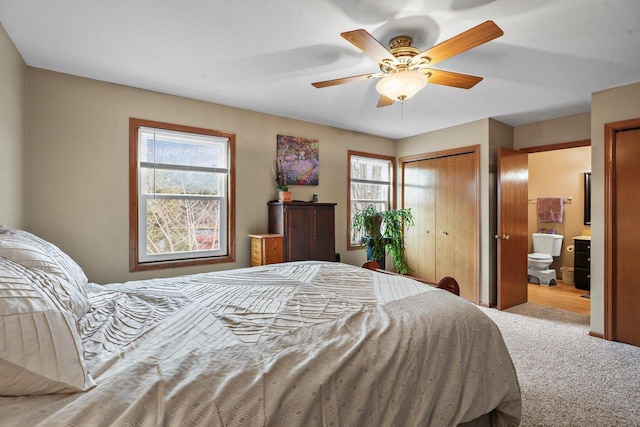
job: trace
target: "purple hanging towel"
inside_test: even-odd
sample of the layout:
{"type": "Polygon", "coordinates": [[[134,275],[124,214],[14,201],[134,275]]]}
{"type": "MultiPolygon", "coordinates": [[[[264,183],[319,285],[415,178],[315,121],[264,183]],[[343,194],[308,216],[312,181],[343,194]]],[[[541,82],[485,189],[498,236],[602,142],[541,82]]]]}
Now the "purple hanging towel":
{"type": "Polygon", "coordinates": [[[543,223],[559,223],[563,221],[563,215],[564,201],[562,197],[543,197],[537,199],[537,221],[543,223]]]}

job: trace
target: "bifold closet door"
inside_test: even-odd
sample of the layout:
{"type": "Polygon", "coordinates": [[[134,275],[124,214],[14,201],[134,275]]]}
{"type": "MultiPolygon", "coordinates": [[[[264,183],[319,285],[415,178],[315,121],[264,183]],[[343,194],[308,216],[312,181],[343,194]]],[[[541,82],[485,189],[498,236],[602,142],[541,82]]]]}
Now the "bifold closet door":
{"type": "Polygon", "coordinates": [[[478,240],[477,231],[478,227],[477,196],[478,185],[475,172],[475,157],[471,154],[455,155],[454,205],[454,220],[455,250],[455,271],[453,275],[460,284],[460,296],[471,301],[478,301],[479,297],[476,284],[477,266],[477,254],[478,240]]]}
{"type": "Polygon", "coordinates": [[[477,261],[477,184],[475,168],[475,156],[470,153],[465,153],[404,163],[404,207],[411,207],[415,222],[415,227],[408,228],[405,241],[409,266],[411,275],[432,282],[437,282],[445,276],[452,276],[459,282],[462,297],[477,302],[477,261]]]}
{"type": "Polygon", "coordinates": [[[432,282],[437,282],[435,262],[435,190],[436,170],[429,164],[427,160],[404,163],[404,208],[411,208],[415,223],[414,227],[410,227],[406,230],[405,239],[405,245],[410,275],[432,282]]]}
{"type": "Polygon", "coordinates": [[[455,159],[456,155],[429,160],[430,166],[435,168],[436,174],[436,178],[435,209],[432,210],[436,213],[436,273],[438,280],[446,276],[450,276],[455,277],[455,244],[456,240],[455,229],[455,184],[456,180],[455,159]]]}
{"type": "Polygon", "coordinates": [[[410,227],[405,230],[405,249],[409,270],[408,274],[415,277],[421,277],[420,264],[420,237],[424,231],[423,231],[420,220],[420,196],[421,190],[419,184],[419,172],[420,174],[419,162],[408,162],[403,165],[403,196],[404,208],[411,208],[412,214],[414,218],[414,226],[410,227]]]}

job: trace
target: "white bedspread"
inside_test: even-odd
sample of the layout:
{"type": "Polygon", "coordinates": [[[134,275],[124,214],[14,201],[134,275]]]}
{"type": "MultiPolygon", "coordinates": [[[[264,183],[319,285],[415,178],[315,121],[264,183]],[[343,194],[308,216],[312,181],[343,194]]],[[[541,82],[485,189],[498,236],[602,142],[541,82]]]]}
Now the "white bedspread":
{"type": "Polygon", "coordinates": [[[520,393],[515,370],[496,325],[475,306],[451,294],[402,277],[386,275],[339,263],[310,262],[275,265],[205,274],[88,287],[93,309],[80,321],[89,368],[98,385],[90,391],[79,394],[0,398],[0,419],[3,425],[134,426],[453,426],[492,411],[493,425],[518,425],[521,407],[520,393]]]}

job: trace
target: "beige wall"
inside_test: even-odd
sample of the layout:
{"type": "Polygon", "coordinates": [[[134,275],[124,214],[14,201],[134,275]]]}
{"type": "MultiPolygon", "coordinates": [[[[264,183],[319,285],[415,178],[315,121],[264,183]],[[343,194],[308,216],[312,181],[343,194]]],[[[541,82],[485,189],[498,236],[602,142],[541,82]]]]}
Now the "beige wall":
{"type": "Polygon", "coordinates": [[[551,268],[556,269],[557,276],[561,277],[560,266],[573,267],[574,263],[573,254],[566,250],[567,246],[574,244],[573,237],[583,235],[583,230],[591,227],[584,225],[584,172],[591,171],[591,147],[582,147],[533,153],[529,154],[529,198],[535,200],[529,203],[528,215],[529,223],[529,252],[533,252],[531,235],[540,228],[554,228],[556,233],[564,236],[561,255],[555,258],[551,268]],[[572,201],[564,204],[564,217],[562,223],[537,223],[535,198],[548,196],[572,197],[572,201]]]}
{"type": "Polygon", "coordinates": [[[476,121],[404,139],[398,142],[397,157],[402,157],[441,151],[460,147],[476,145],[480,145],[480,239],[479,243],[480,263],[480,303],[485,304],[495,305],[497,297],[496,288],[496,273],[497,251],[496,243],[493,237],[496,233],[496,206],[497,202],[496,183],[496,155],[498,147],[513,148],[513,127],[491,119],[483,119],[476,121]]]}
{"type": "Polygon", "coordinates": [[[26,153],[27,97],[26,74],[27,67],[18,51],[0,23],[0,201],[0,223],[23,229],[27,227],[27,212],[26,153]]]}
{"type": "MultiPolygon", "coordinates": [[[[489,164],[489,147],[491,119],[484,119],[403,139],[398,141],[397,158],[415,155],[429,153],[461,147],[479,145],[480,149],[480,272],[480,303],[489,304],[491,289],[496,284],[490,282],[490,273],[492,269],[490,262],[491,247],[495,246],[488,236],[491,222],[490,213],[491,198],[490,189],[489,164]]],[[[401,184],[401,175],[397,180],[401,184]]],[[[401,173],[400,167],[397,172],[401,173]]]]}
{"type": "Polygon", "coordinates": [[[592,232],[591,265],[591,330],[596,333],[604,334],[604,200],[604,167],[605,163],[604,148],[604,124],[609,123],[640,118],[640,82],[616,88],[595,93],[592,96],[591,129],[592,151],[592,232]]]}
{"type": "Polygon", "coordinates": [[[347,235],[346,205],[347,201],[347,149],[395,156],[395,144],[387,139],[249,111],[31,68],[28,73],[29,97],[29,226],[31,231],[57,244],[79,262],[91,280],[100,283],[243,267],[249,265],[250,253],[248,233],[267,232],[267,202],[278,197],[272,175],[272,164],[276,151],[276,134],[285,134],[319,139],[320,174],[318,186],[292,186],[293,199],[311,200],[312,193],[319,193],[321,201],[338,203],[336,211],[336,249],[345,263],[360,264],[365,260],[364,251],[346,251],[347,235]],[[237,209],[236,214],[237,262],[207,266],[134,273],[128,271],[129,224],[128,197],[128,119],[134,117],[226,131],[236,132],[237,209]]]}
{"type": "Polygon", "coordinates": [[[624,86],[603,91],[592,94],[591,112],[588,121],[584,114],[561,118],[554,121],[542,122],[515,128],[515,148],[521,148],[531,146],[551,144],[575,140],[591,139],[592,202],[591,207],[591,217],[592,221],[591,232],[591,307],[590,326],[593,333],[604,334],[604,203],[605,199],[604,190],[604,127],[606,123],[616,122],[631,119],[640,118],[640,82],[624,86]]]}
{"type": "Polygon", "coordinates": [[[516,149],[575,141],[590,140],[590,126],[591,114],[588,112],[579,114],[561,117],[556,119],[542,121],[524,125],[518,126],[514,128],[514,143],[516,149]]]}

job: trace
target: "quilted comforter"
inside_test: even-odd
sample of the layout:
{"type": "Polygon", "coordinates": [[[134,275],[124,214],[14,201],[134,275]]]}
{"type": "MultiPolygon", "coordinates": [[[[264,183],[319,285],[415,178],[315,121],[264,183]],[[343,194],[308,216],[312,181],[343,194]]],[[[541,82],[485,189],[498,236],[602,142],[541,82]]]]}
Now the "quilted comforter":
{"type": "Polygon", "coordinates": [[[89,284],[88,289],[92,310],[79,321],[88,368],[98,385],[84,393],[0,398],[0,417],[5,425],[130,426],[454,426],[490,412],[492,425],[519,425],[521,407],[520,392],[515,370],[497,326],[474,305],[449,293],[400,276],[387,275],[339,263],[300,262],[160,279],[104,285],[89,284]]]}

